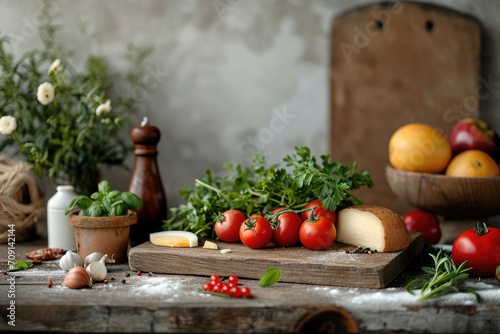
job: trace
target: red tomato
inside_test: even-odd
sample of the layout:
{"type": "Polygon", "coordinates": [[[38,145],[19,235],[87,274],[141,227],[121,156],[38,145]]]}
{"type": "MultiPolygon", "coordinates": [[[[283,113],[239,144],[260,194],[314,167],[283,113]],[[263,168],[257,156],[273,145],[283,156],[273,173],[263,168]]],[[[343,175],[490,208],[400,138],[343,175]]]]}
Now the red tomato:
{"type": "MultiPolygon", "coordinates": [[[[273,229],[273,233],[272,242],[276,245],[280,247],[289,247],[298,244],[299,240],[299,232],[303,221],[297,213],[293,212],[286,212],[281,214],[277,218],[277,226],[273,229]]],[[[273,210],[273,214],[274,214],[287,208],[281,208],[273,210]]]]}
{"type": "MultiPolygon", "coordinates": [[[[318,207],[314,210],[314,215],[316,216],[321,215],[319,216],[325,217],[329,219],[335,224],[337,219],[337,215],[335,211],[328,210],[323,208],[322,202],[317,199],[311,201],[304,207],[305,209],[312,208],[316,206],[318,207]]],[[[301,216],[304,221],[308,219],[310,217],[311,211],[312,210],[302,211],[301,216]]]]}
{"type": "Polygon", "coordinates": [[[496,267],[500,265],[500,228],[488,227],[483,223],[483,227],[478,224],[477,227],[466,230],[457,236],[452,247],[452,259],[457,266],[467,260],[466,267],[473,267],[468,273],[472,276],[495,276],[496,267]]]}
{"type": "Polygon", "coordinates": [[[441,231],[438,217],[432,213],[427,211],[421,210],[414,210],[407,213],[403,218],[404,221],[407,227],[408,231],[413,232],[421,232],[423,236],[425,243],[433,245],[438,243],[441,238],[441,231]]]}
{"type": "Polygon", "coordinates": [[[243,244],[250,248],[255,249],[264,248],[269,242],[270,244],[273,234],[273,230],[270,223],[265,218],[260,215],[254,214],[246,220],[241,224],[239,232],[240,238],[243,244]]]}
{"type": "Polygon", "coordinates": [[[320,215],[318,218],[314,216],[309,219],[304,221],[301,226],[299,234],[300,242],[307,248],[313,250],[323,250],[328,248],[335,242],[336,236],[336,229],[332,221],[325,217],[320,215]]]}
{"type": "Polygon", "coordinates": [[[215,232],[219,239],[226,242],[240,242],[239,230],[241,225],[247,218],[243,213],[237,210],[231,209],[221,214],[218,215],[217,220],[214,227],[215,232]]]}

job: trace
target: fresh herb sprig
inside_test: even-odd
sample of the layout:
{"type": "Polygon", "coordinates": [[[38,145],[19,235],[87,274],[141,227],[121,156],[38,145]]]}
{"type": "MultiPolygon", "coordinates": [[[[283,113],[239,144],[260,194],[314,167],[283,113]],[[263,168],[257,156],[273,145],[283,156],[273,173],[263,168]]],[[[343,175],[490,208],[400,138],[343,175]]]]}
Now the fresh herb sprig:
{"type": "Polygon", "coordinates": [[[294,167],[293,173],[295,183],[306,192],[314,195],[322,201],[323,206],[331,210],[341,209],[351,205],[361,204],[363,202],[353,195],[352,190],[361,188],[363,186],[373,187],[373,182],[368,171],[357,171],[357,161],[353,162],[352,166],[344,165],[337,161],[330,162],[330,155],[321,155],[322,166],[318,165],[315,157],[311,155],[310,149],[306,147],[296,147],[297,155],[287,156],[284,160],[288,166],[294,167]]]}
{"type": "Polygon", "coordinates": [[[432,258],[434,262],[434,267],[422,267],[422,270],[426,273],[433,276],[430,279],[422,278],[415,279],[408,283],[406,287],[406,291],[414,295],[414,290],[420,289],[420,295],[418,300],[421,301],[438,298],[448,294],[462,292],[475,294],[474,295],[479,302],[480,298],[478,294],[474,289],[460,286],[469,276],[468,271],[472,268],[465,268],[466,261],[457,267],[449,256],[440,249],[437,254],[429,254],[432,258]]]}
{"type": "Polygon", "coordinates": [[[177,207],[170,208],[171,217],[164,221],[164,230],[186,230],[191,231],[201,237],[215,237],[213,229],[218,214],[229,209],[237,209],[248,215],[255,213],[266,213],[278,207],[287,207],[291,209],[301,209],[311,200],[317,198],[323,203],[324,207],[333,210],[340,209],[353,204],[362,203],[350,192],[363,186],[372,187],[373,183],[367,171],[356,171],[356,162],[351,166],[345,166],[338,162],[329,162],[329,155],[321,155],[321,166],[317,163],[315,158],[307,147],[295,147],[295,154],[287,156],[283,159],[287,166],[292,168],[292,173],[276,164],[267,166],[265,157],[258,153],[253,157],[252,166],[246,167],[229,163],[223,164],[223,173],[217,174],[208,169],[204,177],[196,180],[193,188],[184,188],[179,193],[187,202],[177,207]]]}

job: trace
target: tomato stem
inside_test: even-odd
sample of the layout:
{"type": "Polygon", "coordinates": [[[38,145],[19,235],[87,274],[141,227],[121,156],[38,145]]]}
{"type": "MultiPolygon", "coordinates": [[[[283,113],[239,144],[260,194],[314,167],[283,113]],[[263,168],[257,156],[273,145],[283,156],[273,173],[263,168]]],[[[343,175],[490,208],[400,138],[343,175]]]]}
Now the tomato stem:
{"type": "Polygon", "coordinates": [[[488,233],[488,229],[486,223],[484,222],[482,223],[482,227],[479,222],[478,222],[475,227],[474,226],[477,235],[480,236],[486,235],[488,233]]]}
{"type": "Polygon", "coordinates": [[[319,206],[314,206],[314,207],[297,210],[289,209],[282,210],[274,214],[270,214],[266,216],[266,218],[271,224],[276,229],[279,222],[278,221],[278,217],[282,214],[290,212],[297,213],[297,214],[306,211],[311,211],[311,218],[313,215],[314,210],[319,206]]]}

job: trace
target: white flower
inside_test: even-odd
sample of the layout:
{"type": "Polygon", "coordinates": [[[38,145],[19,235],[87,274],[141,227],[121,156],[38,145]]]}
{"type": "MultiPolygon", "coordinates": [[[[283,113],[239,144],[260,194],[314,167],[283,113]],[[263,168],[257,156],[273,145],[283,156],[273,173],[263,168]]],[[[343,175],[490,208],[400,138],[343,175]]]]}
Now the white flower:
{"type": "Polygon", "coordinates": [[[48,72],[49,74],[53,72],[57,74],[59,71],[61,67],[60,65],[61,63],[60,59],[57,59],[53,61],[49,68],[48,72]]]}
{"type": "Polygon", "coordinates": [[[54,87],[51,83],[47,82],[45,82],[40,85],[37,90],[37,98],[40,103],[44,105],[48,105],[49,104],[53,101],[55,93],[54,92],[54,87]]]}
{"type": "Polygon", "coordinates": [[[95,112],[97,116],[100,116],[102,114],[106,114],[110,112],[112,108],[111,106],[111,102],[112,101],[108,100],[105,102],[107,103],[101,104],[97,107],[95,112]]]}
{"type": "Polygon", "coordinates": [[[17,127],[17,122],[15,117],[11,116],[4,116],[0,118],[0,133],[7,135],[11,134],[17,127]]]}

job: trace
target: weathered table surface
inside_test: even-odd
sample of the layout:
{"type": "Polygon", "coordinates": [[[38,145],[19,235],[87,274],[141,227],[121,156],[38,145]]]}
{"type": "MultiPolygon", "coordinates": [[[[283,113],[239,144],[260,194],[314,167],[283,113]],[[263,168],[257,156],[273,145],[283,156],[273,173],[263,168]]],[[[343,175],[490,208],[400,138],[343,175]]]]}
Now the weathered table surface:
{"type": "MultiPolygon", "coordinates": [[[[44,262],[28,270],[4,274],[7,267],[8,246],[4,244],[0,247],[0,266],[3,278],[0,282],[0,331],[101,332],[113,332],[236,333],[273,333],[331,331],[344,329],[361,332],[403,332],[500,333],[500,285],[494,278],[482,279],[469,279],[467,285],[477,290],[483,300],[478,303],[472,295],[459,293],[428,302],[418,302],[417,297],[405,292],[404,287],[408,281],[416,276],[417,269],[410,266],[385,289],[351,288],[333,286],[279,283],[267,288],[257,286],[257,280],[245,280],[241,282],[252,289],[254,299],[225,298],[200,292],[201,287],[209,277],[142,273],[141,277],[129,268],[128,264],[109,265],[109,275],[116,278],[107,284],[95,284],[92,289],[73,290],[61,285],[65,273],[58,268],[58,260],[44,262]],[[50,280],[54,283],[52,287],[47,287],[50,280]],[[13,275],[16,285],[11,284],[13,275]],[[14,308],[8,309],[13,302],[14,308]]],[[[16,257],[24,259],[25,251],[46,247],[46,240],[40,239],[32,242],[15,244],[16,257]]]]}

